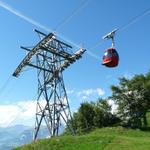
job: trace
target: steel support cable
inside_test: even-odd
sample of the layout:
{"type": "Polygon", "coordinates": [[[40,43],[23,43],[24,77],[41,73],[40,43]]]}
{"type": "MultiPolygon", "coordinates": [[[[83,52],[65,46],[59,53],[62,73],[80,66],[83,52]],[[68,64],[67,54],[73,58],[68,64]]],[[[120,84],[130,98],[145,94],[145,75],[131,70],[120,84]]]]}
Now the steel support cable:
{"type": "Polygon", "coordinates": [[[95,45],[88,49],[85,50],[87,50],[87,54],[99,61],[100,57],[99,59],[99,56],[98,56],[91,51],[104,43],[103,39],[102,41],[101,39],[100,41],[95,44],[95,45]]]}
{"type": "Polygon", "coordinates": [[[86,7],[84,6],[87,6],[90,0],[85,0],[81,2],[80,6],[74,9],[70,15],[65,18],[57,25],[56,26],[54,29],[54,31],[58,30],[59,29],[70,21],[76,14],[84,8],[86,7]]]}
{"type": "MultiPolygon", "coordinates": [[[[84,6],[87,6],[90,1],[91,0],[84,0],[81,4],[80,6],[73,10],[71,14],[65,18],[54,28],[54,32],[55,32],[70,21],[76,14],[84,8],[86,7],[84,6]]],[[[104,42],[98,42],[95,46],[89,49],[85,49],[87,50],[87,54],[96,59],[99,60],[99,57],[91,51],[92,49],[102,44],[104,42]]],[[[73,43],[73,45],[79,48],[80,47],[82,47],[77,44],[74,44],[73,42],[69,42],[72,44],[73,43]]],[[[67,41],[69,41],[68,39],[67,41]]]]}
{"type": "Polygon", "coordinates": [[[143,11],[143,12],[138,15],[134,17],[127,23],[119,27],[118,30],[121,31],[125,30],[125,29],[134,24],[144,17],[150,13],[150,8],[147,9],[143,11]]]}
{"type": "MultiPolygon", "coordinates": [[[[91,0],[84,0],[79,7],[73,10],[71,14],[72,15],[70,15],[65,18],[55,27],[54,32],[57,32],[55,31],[59,29],[66,24],[80,11],[84,8],[86,7],[84,6],[87,6],[90,1],[91,0]]],[[[85,49],[87,50],[87,54],[96,59],[99,60],[99,57],[91,51],[93,48],[93,47],[89,49],[85,49]]],[[[77,48],[82,47],[77,44],[74,44],[74,46],[79,47],[77,48]]],[[[96,44],[96,47],[102,43],[97,42],[99,43],[96,44]]],[[[71,44],[74,42],[70,42],[71,44]]],[[[94,47],[95,49],[95,46],[94,47]]]]}
{"type": "Polygon", "coordinates": [[[0,90],[0,94],[2,94],[2,92],[4,92],[7,87],[12,80],[13,79],[11,74],[6,80],[2,86],[1,86],[0,90]]]}
{"type": "MultiPolygon", "coordinates": [[[[18,112],[20,113],[16,113],[18,114],[8,123],[6,127],[8,127],[12,125],[22,114],[22,112],[18,112]]],[[[37,96],[37,95],[36,93],[32,99],[33,99],[33,102],[37,96]]],[[[29,105],[28,106],[29,108],[29,105]]],[[[34,127],[34,126],[33,125],[33,127],[34,127]]]]}

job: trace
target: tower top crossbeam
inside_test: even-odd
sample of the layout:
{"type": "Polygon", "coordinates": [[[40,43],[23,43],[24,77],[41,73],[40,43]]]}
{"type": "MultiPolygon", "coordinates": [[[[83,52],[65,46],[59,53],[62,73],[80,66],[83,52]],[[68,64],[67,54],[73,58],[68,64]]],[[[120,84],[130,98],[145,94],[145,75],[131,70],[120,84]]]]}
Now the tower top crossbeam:
{"type": "Polygon", "coordinates": [[[37,54],[41,55],[41,51],[43,51],[54,54],[64,59],[65,61],[61,65],[59,69],[59,71],[62,71],[78,59],[82,57],[82,55],[86,50],[82,48],[80,48],[77,52],[73,53],[71,52],[72,46],[69,45],[64,42],[57,39],[56,40],[56,35],[53,33],[49,33],[47,36],[46,34],[41,32],[37,30],[34,31],[45,37],[38,43],[38,44],[31,49],[26,48],[24,47],[20,47],[28,51],[28,53],[16,69],[13,74],[13,76],[17,77],[21,74],[20,73],[26,65],[34,67],[38,69],[43,69],[44,71],[44,68],[40,67],[40,68],[37,66],[32,64],[31,61],[32,57],[36,55],[37,54]]]}

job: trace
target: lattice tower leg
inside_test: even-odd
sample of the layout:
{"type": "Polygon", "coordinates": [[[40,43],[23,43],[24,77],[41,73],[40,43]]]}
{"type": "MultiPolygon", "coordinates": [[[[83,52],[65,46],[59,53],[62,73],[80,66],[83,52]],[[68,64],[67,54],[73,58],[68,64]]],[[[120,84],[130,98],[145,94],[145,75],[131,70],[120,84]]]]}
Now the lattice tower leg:
{"type": "MultiPolygon", "coordinates": [[[[45,69],[50,70],[52,71],[50,72],[43,70],[38,70],[38,94],[36,110],[36,116],[35,129],[34,140],[36,140],[37,139],[39,130],[43,121],[44,121],[48,129],[50,137],[55,136],[57,136],[59,133],[60,126],[64,124],[68,125],[68,120],[72,119],[71,118],[71,114],[67,96],[63,79],[62,71],[58,71],[59,65],[60,67],[60,62],[58,57],[54,56],[55,60],[49,64],[50,60],[45,59],[49,57],[46,57],[42,58],[42,59],[37,56],[37,65],[45,67],[45,69]]],[[[72,133],[74,133],[73,128],[69,126],[70,129],[72,133]]],[[[42,54],[44,55],[46,56],[46,54],[42,54]]]]}

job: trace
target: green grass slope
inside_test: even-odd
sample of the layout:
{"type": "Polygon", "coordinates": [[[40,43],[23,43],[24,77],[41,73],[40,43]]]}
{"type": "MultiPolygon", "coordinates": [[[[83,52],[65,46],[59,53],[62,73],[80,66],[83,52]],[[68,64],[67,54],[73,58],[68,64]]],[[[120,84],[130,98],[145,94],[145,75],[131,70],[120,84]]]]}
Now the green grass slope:
{"type": "Polygon", "coordinates": [[[16,150],[150,150],[150,132],[146,132],[138,130],[125,129],[120,127],[121,128],[106,128],[98,129],[88,134],[79,136],[62,136],[49,139],[38,140],[38,141],[32,143],[19,148],[13,149],[16,150]]]}

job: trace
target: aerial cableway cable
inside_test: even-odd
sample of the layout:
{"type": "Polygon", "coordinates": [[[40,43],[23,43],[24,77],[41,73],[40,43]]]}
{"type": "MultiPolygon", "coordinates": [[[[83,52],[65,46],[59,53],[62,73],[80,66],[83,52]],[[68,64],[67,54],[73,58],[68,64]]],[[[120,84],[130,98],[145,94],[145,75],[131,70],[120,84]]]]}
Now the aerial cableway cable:
{"type": "Polygon", "coordinates": [[[90,0],[85,0],[81,2],[80,6],[74,9],[71,14],[66,17],[57,25],[56,26],[54,29],[55,30],[53,31],[58,30],[63,26],[69,22],[76,14],[84,8],[86,7],[84,6],[87,6],[90,0]]]}
{"type": "Polygon", "coordinates": [[[2,86],[1,86],[0,90],[0,94],[2,94],[5,90],[9,84],[12,80],[13,79],[11,74],[6,80],[2,86]]]}
{"type": "Polygon", "coordinates": [[[144,17],[150,13],[150,8],[147,9],[143,11],[143,12],[138,15],[134,17],[130,20],[128,20],[130,21],[125,24],[119,27],[118,30],[121,31],[125,30],[125,29],[134,24],[144,17]]]}
{"type": "MultiPolygon", "coordinates": [[[[13,118],[12,118],[8,124],[7,123],[6,127],[12,126],[15,121],[17,121],[17,118],[18,120],[21,115],[21,113],[17,113],[17,115],[13,118]]],[[[37,98],[37,94],[32,98],[34,102],[35,98],[37,98]]],[[[33,128],[35,127],[33,126],[32,126],[33,128]]],[[[29,105],[28,104],[28,106],[29,106],[29,105]]]]}
{"type": "MultiPolygon", "coordinates": [[[[137,22],[150,13],[150,8],[147,9],[143,11],[143,12],[138,15],[134,17],[130,20],[129,19],[129,23],[128,21],[127,23],[123,25],[118,28],[117,27],[117,32],[118,32],[122,31],[126,29],[137,22]]],[[[102,43],[103,45],[103,40],[102,39],[98,42],[92,47],[89,49],[91,50],[101,45],[102,43]]]]}

